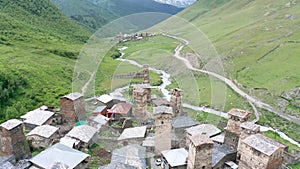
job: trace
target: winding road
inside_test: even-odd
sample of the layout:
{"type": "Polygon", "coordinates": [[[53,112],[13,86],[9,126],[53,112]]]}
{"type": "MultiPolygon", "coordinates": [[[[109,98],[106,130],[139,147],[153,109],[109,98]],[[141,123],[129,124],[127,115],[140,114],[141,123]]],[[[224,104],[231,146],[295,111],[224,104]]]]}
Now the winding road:
{"type": "MultiPolygon", "coordinates": [[[[218,79],[223,82],[238,94],[242,97],[246,99],[251,103],[258,107],[266,110],[273,113],[278,115],[283,118],[287,120],[295,123],[299,125],[300,125],[300,119],[297,118],[284,113],[284,112],[277,109],[268,104],[265,103],[249,95],[243,91],[235,84],[230,80],[227,78],[216,73],[205,70],[194,68],[188,60],[180,56],[180,52],[183,48],[185,46],[189,44],[189,42],[185,39],[171,35],[163,34],[165,36],[181,41],[185,42],[184,43],[179,45],[175,50],[175,52],[174,57],[180,60],[185,64],[187,68],[196,72],[204,73],[214,77],[218,79]]],[[[257,116],[258,114],[256,110],[257,116]]]]}

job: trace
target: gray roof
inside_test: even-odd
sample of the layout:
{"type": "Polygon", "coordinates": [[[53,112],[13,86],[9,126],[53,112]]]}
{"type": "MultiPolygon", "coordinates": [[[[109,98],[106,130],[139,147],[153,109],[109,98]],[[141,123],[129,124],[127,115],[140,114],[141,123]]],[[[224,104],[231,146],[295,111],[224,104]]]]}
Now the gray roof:
{"type": "Polygon", "coordinates": [[[224,143],[225,136],[225,132],[224,132],[220,134],[212,137],[211,139],[215,142],[222,143],[224,143]]]}
{"type": "Polygon", "coordinates": [[[82,93],[74,92],[76,93],[71,93],[62,97],[63,98],[67,98],[71,100],[76,100],[84,95],[80,94],[82,93]]]}
{"type": "Polygon", "coordinates": [[[164,113],[173,115],[173,111],[172,107],[162,106],[157,106],[159,107],[154,107],[153,110],[153,115],[158,115],[164,113]]]}
{"type": "Polygon", "coordinates": [[[109,164],[104,166],[100,166],[99,169],[138,169],[137,167],[131,166],[127,164],[119,163],[111,163],[109,164]]]}
{"type": "Polygon", "coordinates": [[[47,125],[41,125],[43,126],[39,126],[35,128],[26,135],[29,136],[35,135],[40,136],[46,138],[50,138],[54,133],[58,131],[59,128],[53,126],[47,125]]]}
{"type": "Polygon", "coordinates": [[[89,155],[87,154],[74,149],[59,143],[56,144],[48,148],[37,155],[31,158],[29,161],[38,166],[44,168],[49,168],[55,164],[56,162],[60,162],[70,167],[68,168],[71,169],[75,167],[88,157],[89,155]]]}
{"type": "Polygon", "coordinates": [[[187,150],[183,149],[185,148],[182,148],[178,149],[166,150],[161,152],[164,157],[167,161],[170,166],[173,167],[181,166],[186,165],[186,159],[188,158],[188,154],[187,150]]]}
{"type": "Polygon", "coordinates": [[[207,144],[213,144],[213,142],[209,137],[209,135],[203,134],[205,135],[201,134],[197,134],[199,135],[194,135],[189,137],[192,143],[196,146],[207,144]]]}
{"type": "Polygon", "coordinates": [[[17,169],[11,162],[7,161],[1,164],[0,165],[0,169],[17,169]]]}
{"type": "Polygon", "coordinates": [[[189,117],[183,116],[178,116],[180,117],[176,117],[172,119],[172,124],[173,128],[185,128],[194,126],[200,123],[198,123],[198,122],[189,117]]]}
{"type": "Polygon", "coordinates": [[[66,136],[65,136],[60,139],[60,143],[67,146],[72,148],[75,144],[75,147],[77,145],[81,142],[80,141],[66,136]]]}
{"type": "Polygon", "coordinates": [[[199,125],[186,129],[186,132],[191,135],[206,134],[210,135],[208,136],[210,137],[214,136],[222,132],[221,131],[221,130],[214,126],[215,125],[207,124],[203,124],[199,125]]]}
{"type": "Polygon", "coordinates": [[[245,110],[237,109],[232,109],[227,113],[230,115],[231,115],[243,118],[247,117],[247,116],[251,115],[251,112],[245,110]]]}
{"type": "Polygon", "coordinates": [[[15,119],[10,119],[12,120],[9,120],[1,124],[0,126],[8,130],[10,130],[22,124],[23,122],[19,120],[15,119]]]}
{"type": "Polygon", "coordinates": [[[139,127],[135,127],[129,128],[124,129],[124,130],[118,139],[119,140],[129,139],[140,138],[144,138],[146,133],[147,126],[143,126],[139,127]]]}
{"type": "Polygon", "coordinates": [[[113,100],[113,97],[107,94],[103,94],[105,95],[101,95],[101,96],[97,98],[97,100],[105,104],[113,100]]]}
{"type": "Polygon", "coordinates": [[[114,150],[112,154],[111,163],[111,165],[120,164],[120,163],[123,164],[132,166],[138,169],[145,169],[146,167],[146,148],[136,144],[132,144],[122,148],[114,150]]]}
{"type": "Polygon", "coordinates": [[[257,150],[258,151],[263,153],[269,156],[273,154],[274,152],[280,148],[285,148],[286,146],[277,142],[276,141],[264,136],[260,134],[256,134],[248,137],[241,141],[244,143],[257,150]]]}
{"type": "Polygon", "coordinates": [[[74,138],[83,142],[87,143],[93,138],[97,131],[97,129],[93,127],[86,125],[82,125],[80,126],[76,126],[70,131],[65,135],[72,138],[74,138]]]}
{"type": "Polygon", "coordinates": [[[215,167],[222,159],[228,155],[236,153],[236,150],[230,149],[230,148],[223,145],[221,145],[214,143],[212,153],[212,167],[215,167]]]}
{"type": "Polygon", "coordinates": [[[92,120],[97,123],[101,125],[106,125],[110,119],[109,118],[104,116],[100,114],[98,115],[93,119],[92,120]]]}
{"type": "Polygon", "coordinates": [[[142,144],[143,147],[154,147],[155,145],[154,137],[152,136],[153,137],[147,136],[149,137],[146,137],[142,144]]]}
{"type": "Polygon", "coordinates": [[[32,124],[38,126],[42,125],[49,119],[54,115],[54,113],[49,111],[42,110],[38,108],[38,109],[31,111],[20,117],[23,119],[24,119],[24,123],[32,124]]]}
{"type": "Polygon", "coordinates": [[[245,122],[241,124],[240,127],[243,128],[253,131],[260,131],[260,126],[252,122],[245,122]]]}
{"type": "Polygon", "coordinates": [[[56,162],[49,168],[52,169],[68,169],[69,167],[67,165],[60,162],[56,162]]]}

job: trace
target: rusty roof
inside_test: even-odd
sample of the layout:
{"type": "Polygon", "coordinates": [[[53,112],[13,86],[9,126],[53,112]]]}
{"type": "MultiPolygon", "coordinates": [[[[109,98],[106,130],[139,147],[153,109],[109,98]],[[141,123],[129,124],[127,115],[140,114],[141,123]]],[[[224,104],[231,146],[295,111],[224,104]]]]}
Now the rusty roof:
{"type": "Polygon", "coordinates": [[[123,102],[119,103],[115,105],[110,109],[108,109],[108,112],[111,113],[126,114],[128,114],[130,111],[132,107],[132,105],[128,103],[124,103],[123,102]]]}
{"type": "Polygon", "coordinates": [[[269,156],[271,155],[277,150],[281,148],[285,148],[286,146],[282,144],[277,142],[277,141],[271,139],[260,134],[256,134],[248,137],[241,141],[244,143],[258,151],[263,153],[269,156]]]}

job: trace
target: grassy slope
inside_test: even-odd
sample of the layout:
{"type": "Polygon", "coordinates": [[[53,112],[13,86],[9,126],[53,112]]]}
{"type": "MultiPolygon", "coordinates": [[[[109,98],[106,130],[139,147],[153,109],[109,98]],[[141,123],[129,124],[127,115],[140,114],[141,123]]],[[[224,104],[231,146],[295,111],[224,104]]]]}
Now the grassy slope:
{"type": "Polygon", "coordinates": [[[117,14],[114,13],[106,9],[99,6],[93,4],[92,2],[84,0],[62,0],[64,1],[58,0],[51,0],[64,14],[72,19],[76,22],[87,28],[89,31],[94,32],[102,26],[108,23],[109,22],[114,20],[118,18],[117,14]]]}
{"type": "Polygon", "coordinates": [[[0,36],[0,79],[1,89],[0,123],[9,118],[15,118],[26,112],[44,104],[49,105],[58,105],[59,101],[59,97],[67,93],[71,92],[71,84],[73,71],[73,67],[76,58],[83,43],[87,40],[88,36],[84,29],[80,27],[61,14],[59,10],[47,0],[35,1],[20,0],[10,1],[0,1],[0,23],[1,27],[0,36]]]}

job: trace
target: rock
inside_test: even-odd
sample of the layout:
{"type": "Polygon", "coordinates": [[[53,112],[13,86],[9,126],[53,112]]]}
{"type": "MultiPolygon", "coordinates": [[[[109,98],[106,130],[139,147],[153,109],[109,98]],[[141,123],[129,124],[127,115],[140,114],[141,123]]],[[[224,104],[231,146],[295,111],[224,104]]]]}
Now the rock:
{"type": "Polygon", "coordinates": [[[287,100],[300,100],[300,86],[299,88],[291,89],[293,90],[283,92],[281,95],[281,97],[287,100]]]}
{"type": "Polygon", "coordinates": [[[289,2],[285,4],[285,8],[290,8],[291,6],[291,2],[289,2]]]}

